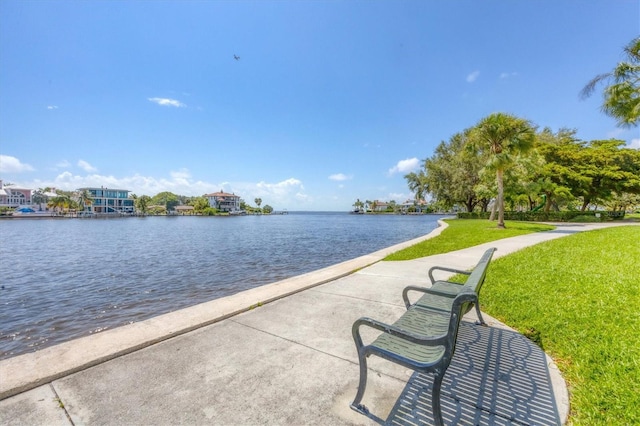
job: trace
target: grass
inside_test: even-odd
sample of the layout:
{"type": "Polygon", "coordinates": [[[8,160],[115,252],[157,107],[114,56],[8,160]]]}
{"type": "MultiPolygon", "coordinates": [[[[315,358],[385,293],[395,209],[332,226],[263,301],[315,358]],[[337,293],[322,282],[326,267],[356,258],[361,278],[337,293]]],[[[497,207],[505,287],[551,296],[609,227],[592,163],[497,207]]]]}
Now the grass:
{"type": "MultiPolygon", "coordinates": [[[[640,424],[640,284],[640,227],[625,226],[581,233],[539,244],[493,261],[489,269],[482,296],[483,310],[526,335],[540,346],[554,359],[569,387],[571,409],[569,423],[573,425],[623,425],[640,424]]],[[[494,223],[481,220],[447,220],[449,226],[441,235],[391,255],[385,260],[405,260],[447,252],[507,237],[551,229],[549,225],[509,222],[505,230],[496,229],[494,223]]]]}
{"type": "Polygon", "coordinates": [[[487,220],[471,219],[444,220],[449,225],[440,235],[389,255],[384,260],[390,261],[407,260],[453,251],[501,239],[530,233],[554,229],[553,226],[537,223],[510,221],[505,221],[506,229],[497,228],[496,223],[487,220]]]}
{"type": "Polygon", "coordinates": [[[640,228],[626,226],[581,233],[536,245],[492,262],[487,277],[482,296],[483,310],[526,335],[530,335],[556,361],[569,387],[571,398],[570,423],[577,425],[640,425],[640,228]]]}

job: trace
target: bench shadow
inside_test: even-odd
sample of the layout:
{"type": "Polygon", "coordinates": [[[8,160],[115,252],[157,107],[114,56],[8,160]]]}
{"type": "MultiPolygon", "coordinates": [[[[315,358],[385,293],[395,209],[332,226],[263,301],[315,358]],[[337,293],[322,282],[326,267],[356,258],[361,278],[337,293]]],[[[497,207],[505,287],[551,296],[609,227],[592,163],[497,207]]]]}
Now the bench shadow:
{"type": "MultiPolygon", "coordinates": [[[[466,322],[461,322],[455,354],[443,381],[441,398],[443,421],[448,425],[561,425],[545,353],[532,342],[517,332],[491,327],[485,327],[466,322]]],[[[371,413],[367,416],[379,424],[400,425],[423,425],[434,424],[431,408],[431,390],[433,379],[431,375],[414,373],[385,421],[371,413]]]]}

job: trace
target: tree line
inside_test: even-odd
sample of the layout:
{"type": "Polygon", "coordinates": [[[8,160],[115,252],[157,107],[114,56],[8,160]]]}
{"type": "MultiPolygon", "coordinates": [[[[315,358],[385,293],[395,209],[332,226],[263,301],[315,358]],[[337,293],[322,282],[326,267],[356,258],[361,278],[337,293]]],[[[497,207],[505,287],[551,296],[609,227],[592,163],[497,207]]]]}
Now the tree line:
{"type": "MultiPolygon", "coordinates": [[[[640,150],[626,148],[625,141],[615,139],[584,141],[577,139],[575,129],[561,129],[555,132],[547,127],[540,131],[531,121],[510,114],[494,113],[480,120],[477,124],[454,135],[448,140],[440,142],[432,156],[424,160],[422,170],[405,175],[409,187],[418,201],[430,194],[437,210],[448,210],[461,205],[469,212],[476,210],[486,212],[492,201],[498,216],[498,226],[503,228],[505,203],[513,210],[545,210],[576,209],[584,211],[591,207],[604,205],[614,211],[640,205],[640,150]]],[[[603,112],[615,118],[621,127],[636,127],[640,119],[640,38],[635,38],[625,49],[627,61],[620,62],[612,72],[596,76],[582,91],[581,96],[590,96],[598,84],[604,82],[608,83],[603,92],[603,112]]]]}
{"type": "MultiPolygon", "coordinates": [[[[135,194],[130,195],[134,200],[134,204],[136,211],[142,214],[162,214],[169,211],[173,211],[178,206],[189,206],[193,207],[193,213],[201,215],[215,215],[220,214],[220,210],[219,206],[211,206],[207,198],[202,196],[187,196],[179,195],[166,191],[157,194],[152,197],[145,195],[138,196],[135,194]]],[[[273,208],[268,204],[261,208],[262,198],[255,198],[256,207],[249,205],[243,200],[240,201],[240,209],[249,214],[269,214],[273,212],[273,208]]]]}

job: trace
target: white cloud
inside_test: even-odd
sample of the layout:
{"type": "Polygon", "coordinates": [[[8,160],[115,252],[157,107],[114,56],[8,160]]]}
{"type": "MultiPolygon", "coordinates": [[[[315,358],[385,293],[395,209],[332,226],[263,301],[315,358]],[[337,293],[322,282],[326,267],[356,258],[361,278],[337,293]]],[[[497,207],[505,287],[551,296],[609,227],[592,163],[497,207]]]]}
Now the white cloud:
{"type": "Polygon", "coordinates": [[[628,148],[637,149],[639,149],[640,151],[640,138],[636,138],[631,140],[630,144],[627,145],[628,148]]]}
{"type": "Polygon", "coordinates": [[[58,106],[54,105],[51,105],[47,106],[48,111],[49,110],[53,110],[58,109],[58,106]]]}
{"type": "Polygon", "coordinates": [[[391,175],[398,173],[407,173],[412,171],[416,169],[420,166],[420,160],[414,157],[415,158],[411,158],[399,161],[394,167],[388,170],[388,174],[391,175]]]}
{"type": "Polygon", "coordinates": [[[83,160],[79,160],[77,164],[78,166],[87,172],[93,172],[97,171],[97,169],[87,162],[83,160]]]}
{"type": "Polygon", "coordinates": [[[166,98],[161,98],[155,97],[153,98],[148,98],[148,100],[162,106],[179,107],[186,107],[186,105],[179,101],[174,99],[166,98]]]}
{"type": "Polygon", "coordinates": [[[479,75],[480,75],[480,71],[477,70],[467,75],[466,80],[466,81],[470,83],[475,82],[479,75]]]}
{"type": "Polygon", "coordinates": [[[186,180],[188,180],[191,176],[191,175],[188,169],[184,168],[178,171],[174,171],[170,172],[171,177],[175,179],[186,180]]]}
{"type": "Polygon", "coordinates": [[[500,74],[500,79],[506,79],[517,76],[519,74],[516,72],[504,72],[500,74]]]}
{"type": "Polygon", "coordinates": [[[56,168],[68,168],[71,164],[66,160],[62,160],[56,164],[56,168]]]}
{"type": "Polygon", "coordinates": [[[352,177],[350,176],[348,176],[342,173],[338,173],[336,174],[331,175],[328,177],[330,180],[337,181],[343,181],[352,179],[352,177]]]}
{"type": "Polygon", "coordinates": [[[303,190],[304,186],[300,180],[294,178],[290,178],[283,181],[276,183],[267,183],[262,181],[256,184],[256,189],[269,193],[279,195],[290,193],[297,190],[303,190]]]}
{"type": "Polygon", "coordinates": [[[4,155],[0,155],[0,172],[5,173],[18,173],[32,171],[35,169],[30,165],[22,162],[18,159],[12,156],[4,155]]]}

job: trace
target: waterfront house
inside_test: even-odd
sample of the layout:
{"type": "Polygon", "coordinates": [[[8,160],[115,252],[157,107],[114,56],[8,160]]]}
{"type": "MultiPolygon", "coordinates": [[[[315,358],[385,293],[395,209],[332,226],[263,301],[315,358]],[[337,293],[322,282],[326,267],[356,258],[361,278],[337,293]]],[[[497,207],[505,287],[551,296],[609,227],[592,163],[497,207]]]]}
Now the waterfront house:
{"type": "Polygon", "coordinates": [[[216,208],[220,212],[226,212],[233,213],[240,212],[241,208],[240,209],[241,198],[234,194],[226,193],[221,190],[221,191],[214,193],[202,195],[207,199],[210,207],[216,208]]]}
{"type": "Polygon", "coordinates": [[[428,203],[424,200],[416,200],[409,199],[400,205],[402,213],[406,213],[412,211],[417,213],[421,213],[428,209],[428,203]]]}
{"type": "Polygon", "coordinates": [[[376,200],[372,203],[373,209],[376,212],[386,212],[390,204],[386,202],[376,200]]]}
{"type": "Polygon", "coordinates": [[[183,205],[182,205],[174,207],[177,214],[183,215],[187,214],[190,215],[194,213],[195,209],[193,206],[183,205]]]}
{"type": "Polygon", "coordinates": [[[93,201],[91,205],[85,206],[84,213],[107,214],[134,214],[134,200],[129,197],[129,190],[100,187],[101,188],[79,188],[78,191],[88,191],[93,201]]]}
{"type": "Polygon", "coordinates": [[[32,201],[32,190],[28,189],[20,188],[12,186],[4,186],[3,182],[4,181],[0,180],[0,207],[19,208],[17,207],[31,205],[32,201]]]}

